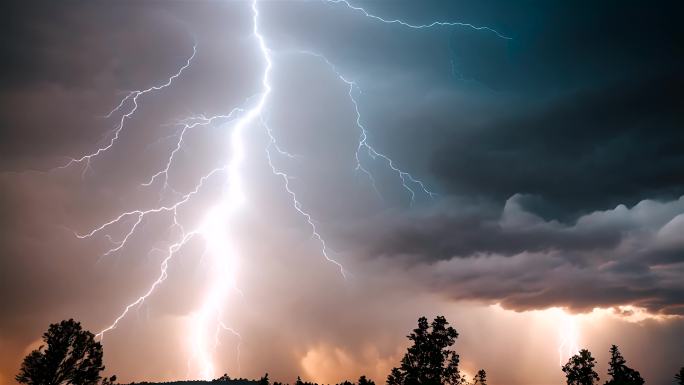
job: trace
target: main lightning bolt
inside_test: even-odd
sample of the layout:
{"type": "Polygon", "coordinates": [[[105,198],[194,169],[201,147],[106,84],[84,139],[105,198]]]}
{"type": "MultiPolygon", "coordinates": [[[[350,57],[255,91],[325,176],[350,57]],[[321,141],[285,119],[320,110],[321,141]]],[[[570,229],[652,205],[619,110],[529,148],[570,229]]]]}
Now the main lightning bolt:
{"type": "MultiPolygon", "coordinates": [[[[114,245],[104,252],[102,258],[122,250],[136,234],[147,218],[160,215],[168,218],[173,240],[164,248],[152,249],[163,253],[158,276],[141,295],[124,307],[117,317],[96,335],[102,340],[105,334],[115,329],[131,310],[143,304],[168,277],[168,266],[172,259],[194,239],[201,239],[205,246],[203,257],[210,265],[207,280],[207,289],[200,305],[189,317],[187,337],[190,350],[189,368],[196,367],[200,377],[206,379],[213,378],[215,373],[213,355],[217,348],[221,331],[229,331],[241,340],[240,334],[224,323],[225,304],[230,290],[237,290],[236,273],[238,266],[237,251],[231,238],[231,219],[246,200],[241,170],[245,158],[244,131],[250,127],[258,125],[264,129],[268,139],[266,154],[271,173],[282,179],[284,190],[291,199],[292,207],[305,220],[325,259],[339,269],[344,278],[348,275],[343,265],[330,256],[331,251],[309,212],[305,210],[290,184],[291,177],[276,165],[273,158],[275,154],[291,158],[295,157],[280,147],[264,115],[272,89],[270,79],[273,63],[272,54],[259,27],[260,17],[257,0],[251,0],[252,32],[264,66],[261,76],[261,89],[257,94],[246,99],[243,105],[234,108],[227,114],[211,116],[193,116],[178,123],[179,128],[174,145],[160,169],[140,185],[147,188],[161,181],[161,192],[171,190],[174,194],[172,202],[148,208],[140,208],[124,212],[85,233],[76,233],[77,238],[84,239],[102,234],[114,245]],[[169,174],[190,130],[208,125],[219,125],[229,131],[229,160],[201,176],[191,191],[182,193],[169,184],[169,174]],[[220,177],[225,178],[225,187],[219,201],[209,209],[200,224],[187,229],[181,222],[178,214],[201,193],[208,181],[220,177]],[[107,232],[116,225],[126,228],[120,239],[116,240],[107,232]]],[[[395,161],[371,145],[368,131],[362,121],[359,105],[355,96],[359,89],[355,82],[342,75],[324,55],[306,51],[301,52],[322,60],[348,89],[348,96],[355,113],[355,124],[360,132],[355,153],[356,169],[367,175],[374,189],[378,191],[374,176],[364,163],[364,157],[380,161],[398,177],[413,203],[418,192],[432,198],[436,194],[428,189],[424,182],[398,167],[395,161]]],[[[197,52],[196,43],[191,54],[182,66],[163,83],[144,89],[129,92],[106,117],[120,116],[106,143],[94,151],[77,158],[71,158],[62,168],[84,163],[84,174],[89,168],[92,161],[116,145],[128,120],[137,112],[142,97],[169,87],[189,68],[197,52]]],[[[370,14],[363,8],[354,6],[345,0],[323,0],[333,3],[339,3],[376,21],[418,29],[440,26],[461,26],[492,32],[502,38],[509,39],[489,27],[479,27],[466,23],[444,22],[416,25],[397,20],[389,20],[370,14]]],[[[238,343],[238,369],[240,343],[238,343]]]]}

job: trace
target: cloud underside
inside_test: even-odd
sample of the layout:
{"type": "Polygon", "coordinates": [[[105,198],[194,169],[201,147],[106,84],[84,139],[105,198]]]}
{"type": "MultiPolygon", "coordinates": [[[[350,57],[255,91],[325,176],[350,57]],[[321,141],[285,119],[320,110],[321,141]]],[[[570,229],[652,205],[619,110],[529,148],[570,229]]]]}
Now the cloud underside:
{"type": "Polygon", "coordinates": [[[656,314],[684,315],[684,284],[681,279],[684,267],[684,197],[666,202],[644,200],[630,208],[620,205],[611,210],[598,211],[582,216],[571,225],[553,220],[547,221],[525,209],[524,203],[529,196],[517,194],[507,200],[502,211],[465,209],[457,202],[451,201],[431,210],[413,214],[400,214],[379,219],[370,226],[376,229],[374,235],[369,230],[357,235],[368,246],[364,251],[367,255],[405,262],[432,289],[452,299],[497,302],[506,308],[520,311],[552,307],[565,307],[573,311],[583,312],[598,307],[604,308],[625,305],[635,305],[656,314]]]}

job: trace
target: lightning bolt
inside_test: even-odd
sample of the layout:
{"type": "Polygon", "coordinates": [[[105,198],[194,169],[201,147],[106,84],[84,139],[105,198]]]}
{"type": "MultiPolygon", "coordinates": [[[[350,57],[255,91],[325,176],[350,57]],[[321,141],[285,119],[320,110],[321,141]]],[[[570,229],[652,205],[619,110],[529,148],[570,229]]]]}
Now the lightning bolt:
{"type": "Polygon", "coordinates": [[[497,37],[508,40],[512,39],[487,26],[477,26],[469,23],[457,22],[435,21],[425,24],[413,24],[397,19],[386,19],[370,13],[361,7],[353,5],[346,0],[323,0],[329,3],[338,4],[342,4],[350,9],[358,12],[371,19],[387,24],[395,24],[414,29],[429,29],[435,27],[464,27],[479,31],[488,31],[495,34],[497,37]]]}
{"type": "Polygon", "coordinates": [[[314,221],[309,213],[303,209],[303,206],[290,186],[290,181],[291,177],[286,173],[275,166],[272,156],[273,149],[281,155],[288,157],[294,156],[283,150],[279,147],[271,129],[265,120],[262,120],[262,124],[266,131],[269,140],[266,151],[267,160],[273,174],[282,178],[285,191],[289,194],[294,209],[304,218],[311,229],[313,237],[319,242],[323,256],[328,262],[332,263],[338,267],[342,275],[346,280],[347,274],[342,264],[329,256],[329,250],[325,240],[318,231],[314,221]]]}
{"type": "Polygon", "coordinates": [[[90,167],[90,161],[102,154],[114,146],[123,130],[126,122],[130,118],[134,115],[138,108],[139,103],[138,99],[147,94],[162,90],[168,87],[189,67],[197,52],[197,47],[194,43],[192,54],[186,61],[184,65],[175,73],[170,76],[167,81],[161,84],[152,86],[146,89],[130,91],[120,102],[120,103],[104,117],[109,118],[116,113],[124,108],[127,103],[131,105],[126,113],[122,114],[117,125],[110,133],[111,137],[107,143],[93,152],[84,155],[78,158],[72,158],[65,164],[58,168],[65,168],[75,164],[85,163],[84,174],[90,167]]]}
{"type": "Polygon", "coordinates": [[[579,352],[579,329],[575,317],[561,310],[561,312],[559,323],[559,344],[558,349],[559,359],[559,363],[562,367],[566,363],[568,359],[579,352]]]}
{"type": "MultiPolygon", "coordinates": [[[[263,63],[260,91],[226,114],[211,116],[193,116],[176,123],[178,127],[173,146],[161,167],[140,185],[146,188],[160,184],[160,195],[169,190],[174,193],[172,203],[162,204],[161,200],[156,206],[126,211],[84,233],[74,233],[80,239],[88,239],[101,234],[113,244],[99,258],[107,257],[124,249],[136,235],[147,219],[160,216],[168,219],[171,240],[165,248],[152,249],[163,253],[158,275],[142,294],[126,305],[116,318],[96,335],[100,340],[119,325],[133,309],[142,305],[168,277],[168,267],[173,258],[193,240],[200,239],[204,245],[203,260],[209,264],[206,289],[199,307],[188,316],[187,334],[190,353],[188,362],[189,374],[193,367],[202,379],[211,379],[216,374],[213,357],[218,345],[221,331],[230,332],[238,338],[237,353],[237,364],[240,371],[240,346],[242,339],[239,333],[225,324],[225,306],[230,290],[237,290],[238,251],[232,238],[231,220],[246,200],[241,170],[247,150],[244,141],[244,131],[257,125],[263,129],[269,139],[264,152],[272,174],[282,180],[285,193],[289,196],[293,208],[306,222],[325,260],[338,268],[344,279],[348,274],[343,265],[331,256],[332,251],[319,231],[313,218],[298,198],[290,183],[292,177],[275,164],[274,155],[297,158],[280,146],[265,117],[265,113],[272,90],[270,78],[273,66],[273,56],[260,29],[260,15],[257,0],[251,0],[252,32],[263,63]],[[169,183],[169,176],[190,131],[201,127],[218,125],[228,131],[229,160],[201,176],[190,192],[180,192],[169,183]],[[208,210],[200,224],[188,229],[179,218],[180,212],[202,192],[209,181],[220,177],[225,181],[220,200],[208,210]],[[124,228],[123,235],[116,239],[108,232],[115,226],[124,228]]],[[[356,83],[346,77],[323,55],[307,51],[298,52],[320,59],[346,87],[350,103],[353,107],[359,136],[354,156],[357,170],[368,177],[373,188],[379,193],[376,181],[365,160],[379,161],[398,177],[413,204],[418,193],[431,198],[436,196],[423,181],[400,168],[392,158],[376,149],[370,142],[369,133],[364,125],[356,95],[360,90],[356,83]]],[[[90,169],[91,162],[116,145],[128,122],[139,109],[141,98],[169,87],[189,68],[197,53],[197,43],[183,65],[164,82],[145,89],[130,91],[105,117],[119,116],[117,123],[109,133],[107,142],[95,150],[77,158],[72,158],[59,169],[84,164],[83,175],[90,169]]],[[[493,32],[499,37],[509,39],[491,28],[453,22],[435,22],[423,25],[416,25],[397,20],[387,20],[369,13],[363,8],[354,6],[345,0],[323,0],[347,7],[377,21],[418,29],[442,26],[460,26],[493,32]]]]}
{"type": "MultiPolygon", "coordinates": [[[[375,177],[368,168],[362,161],[364,153],[373,160],[379,160],[383,162],[386,167],[398,177],[404,189],[409,194],[411,206],[415,202],[416,192],[413,188],[417,188],[429,198],[434,198],[438,195],[427,187],[426,183],[398,167],[393,159],[378,150],[370,144],[368,131],[362,122],[362,118],[358,102],[354,96],[355,91],[361,92],[356,82],[346,78],[328,58],[322,54],[310,51],[301,50],[296,53],[314,57],[321,60],[341,82],[346,85],[348,98],[353,107],[355,118],[355,124],[359,131],[359,136],[356,149],[354,156],[356,171],[361,172],[367,176],[375,192],[380,196],[375,177]]],[[[274,139],[271,134],[271,140],[274,141],[274,139]]]]}

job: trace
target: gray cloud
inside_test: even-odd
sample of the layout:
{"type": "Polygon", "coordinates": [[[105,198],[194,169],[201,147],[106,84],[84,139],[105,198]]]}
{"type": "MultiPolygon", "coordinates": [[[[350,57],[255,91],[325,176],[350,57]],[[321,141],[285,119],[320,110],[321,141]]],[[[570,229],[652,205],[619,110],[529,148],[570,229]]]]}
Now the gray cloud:
{"type": "Polygon", "coordinates": [[[500,213],[463,207],[463,202],[454,201],[412,213],[380,217],[354,235],[362,246],[372,245],[363,252],[367,255],[406,262],[425,274],[424,278],[432,288],[454,299],[471,299],[502,303],[507,308],[522,310],[560,306],[582,311],[618,305],[637,304],[655,313],[682,314],[684,291],[680,278],[684,259],[684,244],[681,239],[684,222],[684,197],[668,202],[645,200],[630,208],[620,205],[611,210],[598,211],[579,217],[572,225],[553,220],[547,221],[524,208],[525,196],[516,195],[508,199],[500,213]]]}

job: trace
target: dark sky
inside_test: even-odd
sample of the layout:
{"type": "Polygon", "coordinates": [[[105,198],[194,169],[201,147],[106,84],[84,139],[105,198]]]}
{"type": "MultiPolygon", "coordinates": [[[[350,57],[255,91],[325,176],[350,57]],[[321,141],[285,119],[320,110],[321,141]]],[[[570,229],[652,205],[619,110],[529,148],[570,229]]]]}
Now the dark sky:
{"type": "MultiPolygon", "coordinates": [[[[462,26],[416,29],[377,21],[340,3],[313,0],[260,2],[260,28],[273,57],[272,90],[263,113],[280,146],[298,157],[275,156],[274,162],[291,176],[290,187],[350,276],[346,281],[323,257],[306,221],[295,211],[280,178],[271,173],[264,151],[268,141],[262,126],[253,123],[245,136],[246,156],[241,172],[248,203],[226,234],[241,256],[236,280],[243,297],[228,299],[225,320],[242,334],[240,367],[235,358],[236,339],[226,334],[216,352],[216,370],[256,377],[266,370],[279,380],[291,381],[297,375],[327,383],[366,373],[380,382],[401,356],[405,335],[420,315],[445,314],[461,334],[458,349],[469,373],[485,366],[494,384],[558,384],[558,324],[570,318],[578,326],[580,346],[589,346],[604,366],[609,345],[616,342],[649,383],[667,383],[684,361],[684,239],[684,55],[681,2],[591,1],[351,1],[373,15],[420,24],[438,20],[489,26],[508,38],[462,26]],[[419,191],[413,205],[400,180],[383,159],[360,152],[360,161],[375,178],[376,192],[365,174],[354,169],[359,130],[348,88],[324,61],[301,51],[323,54],[355,88],[353,92],[370,144],[437,194],[433,199],[419,191]]],[[[161,250],[176,236],[164,215],[147,218],[125,248],[101,259],[110,246],[104,233],[85,241],[74,238],[129,210],[154,207],[174,200],[174,193],[158,184],[146,188],[140,185],[163,166],[179,132],[177,122],[189,116],[222,114],[239,105],[249,105],[260,92],[264,63],[254,35],[249,1],[32,1],[4,1],[0,9],[0,266],[0,384],[11,383],[20,361],[49,323],[75,316],[94,332],[103,329],[158,276],[161,250]],[[164,83],[191,55],[194,42],[198,49],[191,66],[167,88],[144,96],[115,146],[89,164],[54,169],[107,143],[119,115],[104,117],[130,91],[164,83]]],[[[106,364],[124,381],[180,378],[194,374],[188,360],[186,323],[201,302],[212,267],[203,256],[202,242],[191,243],[170,264],[169,279],[105,340],[106,364]]],[[[227,124],[190,131],[168,176],[175,191],[190,192],[203,174],[231,157],[227,124]]],[[[190,228],[219,198],[223,183],[213,181],[188,207],[183,219],[190,228]]],[[[108,229],[107,235],[120,240],[132,223],[125,222],[108,229]]]]}

